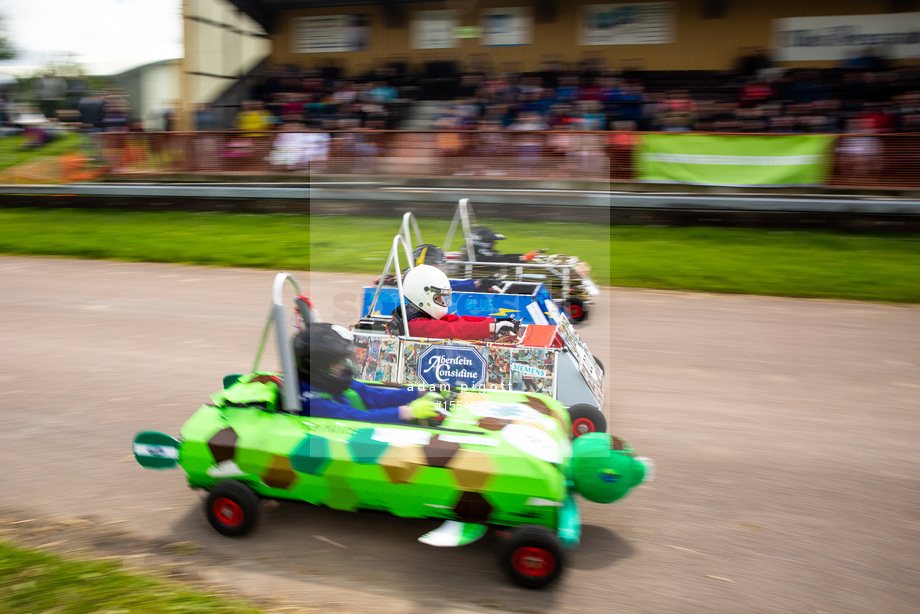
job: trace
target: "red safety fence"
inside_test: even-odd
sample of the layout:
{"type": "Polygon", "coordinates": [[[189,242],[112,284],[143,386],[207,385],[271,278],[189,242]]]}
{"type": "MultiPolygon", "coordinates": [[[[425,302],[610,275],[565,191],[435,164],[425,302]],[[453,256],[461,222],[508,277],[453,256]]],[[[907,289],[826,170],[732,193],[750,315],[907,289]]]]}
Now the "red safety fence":
{"type": "MultiPolygon", "coordinates": [[[[394,131],[360,130],[342,131],[276,132],[242,133],[238,131],[97,133],[108,176],[204,175],[257,176],[267,180],[307,174],[427,177],[469,176],[489,178],[637,182],[633,153],[642,133],[633,132],[523,131],[394,131]]],[[[838,134],[832,155],[831,173],[825,185],[861,189],[920,189],[920,134],[838,134]]]]}

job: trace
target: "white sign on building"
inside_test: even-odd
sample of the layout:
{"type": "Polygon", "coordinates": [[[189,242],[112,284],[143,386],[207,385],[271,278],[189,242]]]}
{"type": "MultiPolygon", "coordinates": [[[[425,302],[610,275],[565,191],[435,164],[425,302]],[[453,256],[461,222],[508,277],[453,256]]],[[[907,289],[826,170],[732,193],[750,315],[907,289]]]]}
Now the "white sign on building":
{"type": "Polygon", "coordinates": [[[920,13],[895,13],[889,14],[787,18],[773,20],[773,59],[779,61],[843,60],[863,54],[871,48],[874,54],[889,59],[920,58],[920,13]]]}
{"type": "Polygon", "coordinates": [[[579,45],[618,45],[663,44],[674,42],[674,10],[672,2],[651,2],[639,4],[623,4],[589,5],[582,7],[578,28],[579,28],[579,45]]]}
{"type": "Polygon", "coordinates": [[[367,49],[368,45],[369,31],[367,14],[355,14],[353,15],[335,15],[319,17],[300,17],[292,19],[292,53],[318,53],[358,51],[367,49]]]}
{"type": "Polygon", "coordinates": [[[532,44],[532,15],[529,7],[511,7],[482,10],[482,34],[481,45],[486,46],[511,46],[532,44]]]}
{"type": "Polygon", "coordinates": [[[428,11],[414,11],[411,23],[411,48],[416,49],[433,49],[452,48],[457,46],[457,40],[454,35],[456,27],[460,25],[457,13],[451,10],[432,10],[428,11]]]}

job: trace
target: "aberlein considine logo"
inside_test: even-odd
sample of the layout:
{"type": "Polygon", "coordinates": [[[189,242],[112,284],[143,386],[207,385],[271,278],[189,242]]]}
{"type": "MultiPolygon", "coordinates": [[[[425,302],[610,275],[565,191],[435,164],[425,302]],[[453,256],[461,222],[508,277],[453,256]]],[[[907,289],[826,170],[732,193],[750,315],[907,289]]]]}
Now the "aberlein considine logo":
{"type": "Polygon", "coordinates": [[[485,382],[486,361],[475,348],[463,346],[429,346],[419,356],[417,367],[417,374],[422,381],[429,385],[444,384],[455,386],[463,384],[471,388],[480,386],[485,382]]]}

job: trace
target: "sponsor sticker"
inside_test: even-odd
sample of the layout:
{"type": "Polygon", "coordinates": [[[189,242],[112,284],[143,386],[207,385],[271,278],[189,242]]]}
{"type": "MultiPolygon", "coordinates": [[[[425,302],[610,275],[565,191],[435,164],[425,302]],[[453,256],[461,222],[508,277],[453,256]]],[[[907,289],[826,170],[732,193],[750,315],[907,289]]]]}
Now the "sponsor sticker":
{"type": "Polygon", "coordinates": [[[480,387],[485,382],[486,370],[486,361],[476,348],[470,346],[432,345],[422,351],[419,355],[416,368],[418,377],[426,384],[430,385],[445,384],[452,386],[458,386],[462,384],[470,388],[480,387]]]}

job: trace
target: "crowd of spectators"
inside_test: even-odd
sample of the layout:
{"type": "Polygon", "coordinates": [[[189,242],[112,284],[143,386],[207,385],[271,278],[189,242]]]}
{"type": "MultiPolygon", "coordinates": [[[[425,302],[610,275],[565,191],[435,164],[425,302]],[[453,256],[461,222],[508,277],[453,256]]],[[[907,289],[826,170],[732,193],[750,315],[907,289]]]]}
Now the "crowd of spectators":
{"type": "Polygon", "coordinates": [[[752,62],[743,61],[737,71],[685,72],[608,71],[596,62],[564,67],[552,64],[532,73],[463,74],[459,98],[445,105],[445,113],[436,117],[434,127],[463,129],[475,126],[483,119],[492,120],[506,130],[527,117],[531,124],[535,114],[551,130],[575,122],[584,130],[687,131],[749,133],[845,133],[854,119],[869,118],[875,132],[914,132],[920,129],[920,66],[889,67],[877,58],[870,62],[849,62],[835,69],[777,69],[765,64],[749,73],[752,62]]]}
{"type": "MultiPolygon", "coordinates": [[[[597,60],[568,66],[550,62],[537,72],[523,73],[468,72],[458,78],[457,99],[444,103],[440,112],[433,117],[430,128],[453,133],[438,138],[441,156],[482,158],[500,151],[517,156],[519,170],[534,169],[533,162],[548,155],[565,161],[564,167],[591,172],[604,157],[626,172],[637,131],[725,133],[844,134],[838,147],[839,160],[848,174],[873,175],[879,167],[882,144],[879,133],[920,133],[920,65],[891,67],[870,50],[831,69],[782,69],[773,67],[762,49],[740,57],[737,68],[731,71],[609,71],[597,60]],[[540,138],[531,135],[515,135],[514,131],[549,131],[540,138]],[[585,133],[589,131],[607,131],[603,138],[585,133]]],[[[456,174],[467,174],[468,169],[459,169],[456,174]]],[[[501,172],[486,168],[486,174],[501,172]]]]}
{"type": "MultiPolygon", "coordinates": [[[[14,103],[5,96],[0,98],[0,136],[23,136],[20,148],[28,150],[42,147],[68,133],[81,132],[87,134],[103,132],[123,132],[140,129],[132,118],[127,94],[119,88],[110,88],[103,90],[88,89],[84,78],[58,76],[51,70],[31,80],[31,90],[8,91],[9,97],[20,100],[14,103]]],[[[98,146],[89,145],[88,149],[98,151],[98,146]]],[[[86,139],[90,144],[93,139],[86,139]]]]}
{"type": "MultiPolygon", "coordinates": [[[[315,70],[292,65],[272,67],[264,74],[246,77],[244,99],[231,122],[221,122],[211,105],[201,105],[192,112],[194,130],[230,129],[274,130],[289,122],[327,131],[364,127],[400,129],[412,100],[436,94],[449,93],[431,129],[475,129],[482,122],[502,130],[521,125],[552,130],[575,123],[580,130],[823,133],[845,133],[854,121],[868,118],[875,132],[914,132],[920,129],[920,66],[890,67],[870,50],[834,69],[781,69],[773,67],[763,50],[756,50],[740,58],[734,71],[611,71],[596,59],[573,63],[547,61],[537,72],[493,71],[489,65],[472,65],[466,70],[441,67],[435,80],[423,70],[411,75],[403,64],[389,63],[360,76],[348,77],[333,63],[315,70]],[[252,125],[256,108],[261,120],[252,125]]],[[[37,107],[50,120],[77,122],[98,131],[140,130],[137,119],[131,117],[123,91],[87,92],[69,81],[49,73],[35,80],[37,107]]],[[[153,128],[174,129],[174,118],[166,112],[153,128]]]]}
{"type": "MultiPolygon", "coordinates": [[[[508,64],[498,71],[485,61],[472,62],[463,70],[452,62],[437,61],[414,73],[405,64],[390,62],[359,76],[349,76],[331,60],[323,68],[309,69],[293,65],[272,67],[264,73],[247,77],[240,85],[242,104],[199,105],[191,111],[194,131],[235,130],[235,135],[208,147],[221,158],[255,158],[286,170],[308,169],[313,161],[335,158],[373,159],[388,141],[373,134],[404,128],[412,104],[418,100],[441,99],[440,108],[427,126],[434,149],[445,159],[460,158],[451,170],[456,174],[502,173],[483,160],[511,154],[521,172],[537,172],[535,162],[551,155],[563,167],[592,173],[605,159],[626,166],[638,132],[769,133],[845,134],[838,151],[842,159],[876,158],[882,149],[878,133],[920,133],[920,65],[892,66],[871,49],[833,68],[775,68],[764,49],[746,49],[732,71],[668,71],[612,70],[596,58],[570,63],[548,59],[537,71],[523,72],[508,64]]],[[[20,119],[20,128],[39,115],[88,132],[124,132],[144,129],[133,117],[124,91],[85,91],[51,74],[35,81],[38,107],[20,119]]],[[[162,112],[154,129],[168,131],[177,128],[174,110],[162,112]]],[[[17,125],[0,102],[0,118],[8,129],[17,125]]],[[[873,166],[855,163],[854,173],[873,166]]]]}
{"type": "MultiPolygon", "coordinates": [[[[286,122],[297,122],[307,127],[330,131],[360,127],[396,129],[404,118],[409,102],[397,86],[407,76],[398,74],[393,66],[382,67],[359,77],[347,78],[334,63],[320,69],[307,69],[294,65],[271,67],[265,75],[254,75],[247,78],[244,106],[237,116],[233,127],[239,128],[245,114],[256,108],[264,115],[264,126],[269,129],[280,127],[286,122]]],[[[196,130],[206,128],[196,123],[196,130]]]]}

